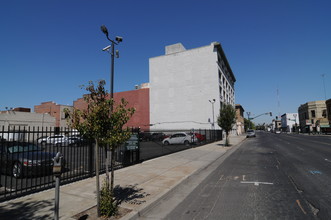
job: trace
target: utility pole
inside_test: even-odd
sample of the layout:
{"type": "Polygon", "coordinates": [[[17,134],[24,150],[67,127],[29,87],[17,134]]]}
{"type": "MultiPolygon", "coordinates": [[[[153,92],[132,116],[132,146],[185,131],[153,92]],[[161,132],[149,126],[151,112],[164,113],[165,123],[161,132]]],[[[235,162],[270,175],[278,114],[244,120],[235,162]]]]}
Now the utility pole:
{"type": "Polygon", "coordinates": [[[326,101],[326,93],[325,80],[325,74],[320,75],[322,76],[323,80],[324,93],[324,97],[326,101]]]}

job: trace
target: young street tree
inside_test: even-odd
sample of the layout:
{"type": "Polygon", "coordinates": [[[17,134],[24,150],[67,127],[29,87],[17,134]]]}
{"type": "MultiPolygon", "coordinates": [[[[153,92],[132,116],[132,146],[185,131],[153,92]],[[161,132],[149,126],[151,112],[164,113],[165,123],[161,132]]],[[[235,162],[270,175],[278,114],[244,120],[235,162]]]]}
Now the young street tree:
{"type": "MultiPolygon", "coordinates": [[[[99,145],[103,147],[111,149],[111,184],[109,184],[109,179],[108,164],[106,164],[106,170],[107,174],[105,183],[106,191],[112,194],[105,196],[112,201],[107,202],[112,205],[116,204],[113,196],[114,180],[115,149],[128,139],[129,139],[131,133],[128,128],[124,129],[124,126],[134,113],[135,109],[126,107],[128,103],[123,99],[118,103],[115,104],[114,100],[107,98],[107,92],[104,87],[105,83],[105,80],[100,80],[96,86],[90,80],[89,85],[84,88],[90,93],[84,96],[84,100],[87,104],[87,109],[82,110],[74,109],[71,113],[67,108],[66,111],[68,118],[69,126],[78,130],[80,134],[95,141],[95,152],[96,182],[97,202],[98,216],[100,216],[100,193],[99,170],[99,145]]],[[[107,214],[112,212],[106,210],[107,214]]]]}
{"type": "Polygon", "coordinates": [[[226,135],[226,137],[225,146],[229,146],[229,142],[228,137],[229,133],[232,129],[233,126],[236,122],[236,112],[232,105],[227,104],[223,106],[224,107],[220,110],[220,114],[217,121],[219,126],[225,131],[226,135]]]}

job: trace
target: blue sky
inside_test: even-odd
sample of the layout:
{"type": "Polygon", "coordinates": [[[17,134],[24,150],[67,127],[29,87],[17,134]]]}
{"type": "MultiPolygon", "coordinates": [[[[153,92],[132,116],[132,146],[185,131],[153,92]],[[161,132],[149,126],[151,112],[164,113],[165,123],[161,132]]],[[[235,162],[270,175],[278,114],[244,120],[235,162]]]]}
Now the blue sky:
{"type": "MultiPolygon", "coordinates": [[[[115,60],[115,92],[132,90],[135,85],[149,81],[148,58],[164,55],[164,46],[180,42],[188,49],[207,45],[216,40],[221,43],[237,80],[235,85],[236,103],[241,104],[252,116],[271,111],[274,115],[297,112],[298,105],[311,101],[324,99],[323,73],[327,99],[331,98],[331,0],[241,0],[225,1],[204,0],[158,1],[152,0],[92,1],[88,0],[30,1],[1,0],[0,5],[0,110],[10,107],[31,107],[46,101],[53,101],[59,104],[71,104],[85,92],[78,87],[92,80],[106,79],[109,86],[110,55],[100,50],[109,44],[99,27],[103,24],[107,26],[111,37],[122,36],[124,40],[116,49],[120,50],[120,58],[115,60]]],[[[255,123],[270,122],[272,118],[267,116],[256,118],[255,123]]]]}

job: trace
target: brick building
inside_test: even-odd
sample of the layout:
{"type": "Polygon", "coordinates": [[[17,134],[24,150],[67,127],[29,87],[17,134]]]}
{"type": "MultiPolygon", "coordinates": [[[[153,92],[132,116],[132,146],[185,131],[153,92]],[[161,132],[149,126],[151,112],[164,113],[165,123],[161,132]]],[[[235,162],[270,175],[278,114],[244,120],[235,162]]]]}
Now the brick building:
{"type": "Polygon", "coordinates": [[[44,114],[46,113],[50,115],[51,116],[55,117],[56,121],[55,123],[55,127],[67,127],[67,124],[65,115],[64,110],[66,108],[71,109],[74,107],[67,105],[63,105],[57,104],[54,102],[50,101],[48,102],[44,102],[39,105],[34,106],[34,112],[44,114]]]}
{"type": "Polygon", "coordinates": [[[245,133],[244,120],[244,109],[240,104],[236,104],[235,106],[236,114],[236,120],[237,134],[239,135],[245,133]]]}
{"type": "MultiPolygon", "coordinates": [[[[138,127],[143,131],[148,131],[150,126],[149,111],[149,90],[148,85],[142,85],[144,86],[137,87],[137,89],[129,91],[114,93],[114,98],[115,104],[121,102],[119,101],[123,98],[128,102],[128,106],[126,107],[134,107],[136,110],[134,114],[127,124],[126,126],[129,127],[133,127],[137,128],[138,127]]],[[[81,110],[87,108],[87,104],[84,100],[83,98],[80,98],[75,101],[74,102],[74,108],[81,109],[81,110]]]]}

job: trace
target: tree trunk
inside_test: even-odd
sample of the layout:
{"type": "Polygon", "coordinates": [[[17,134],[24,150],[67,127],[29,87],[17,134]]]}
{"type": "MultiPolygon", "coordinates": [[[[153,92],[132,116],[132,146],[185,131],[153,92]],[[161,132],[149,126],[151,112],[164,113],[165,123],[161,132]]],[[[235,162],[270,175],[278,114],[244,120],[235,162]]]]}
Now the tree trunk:
{"type": "Polygon", "coordinates": [[[111,193],[113,193],[114,185],[114,175],[115,159],[115,148],[113,145],[111,148],[111,182],[110,187],[111,193]]]}
{"type": "Polygon", "coordinates": [[[229,133],[229,132],[226,131],[226,137],[225,146],[229,146],[230,145],[228,137],[229,133]]]}
{"type": "Polygon", "coordinates": [[[97,205],[97,214],[99,218],[100,216],[100,191],[99,174],[99,154],[98,150],[99,151],[98,141],[99,140],[95,139],[95,161],[96,165],[95,163],[96,177],[96,189],[97,205]]]}
{"type": "Polygon", "coordinates": [[[105,159],[106,175],[106,183],[108,187],[110,185],[109,172],[109,161],[110,159],[107,154],[108,154],[109,145],[108,143],[105,149],[105,155],[106,159],[105,159]]]}

